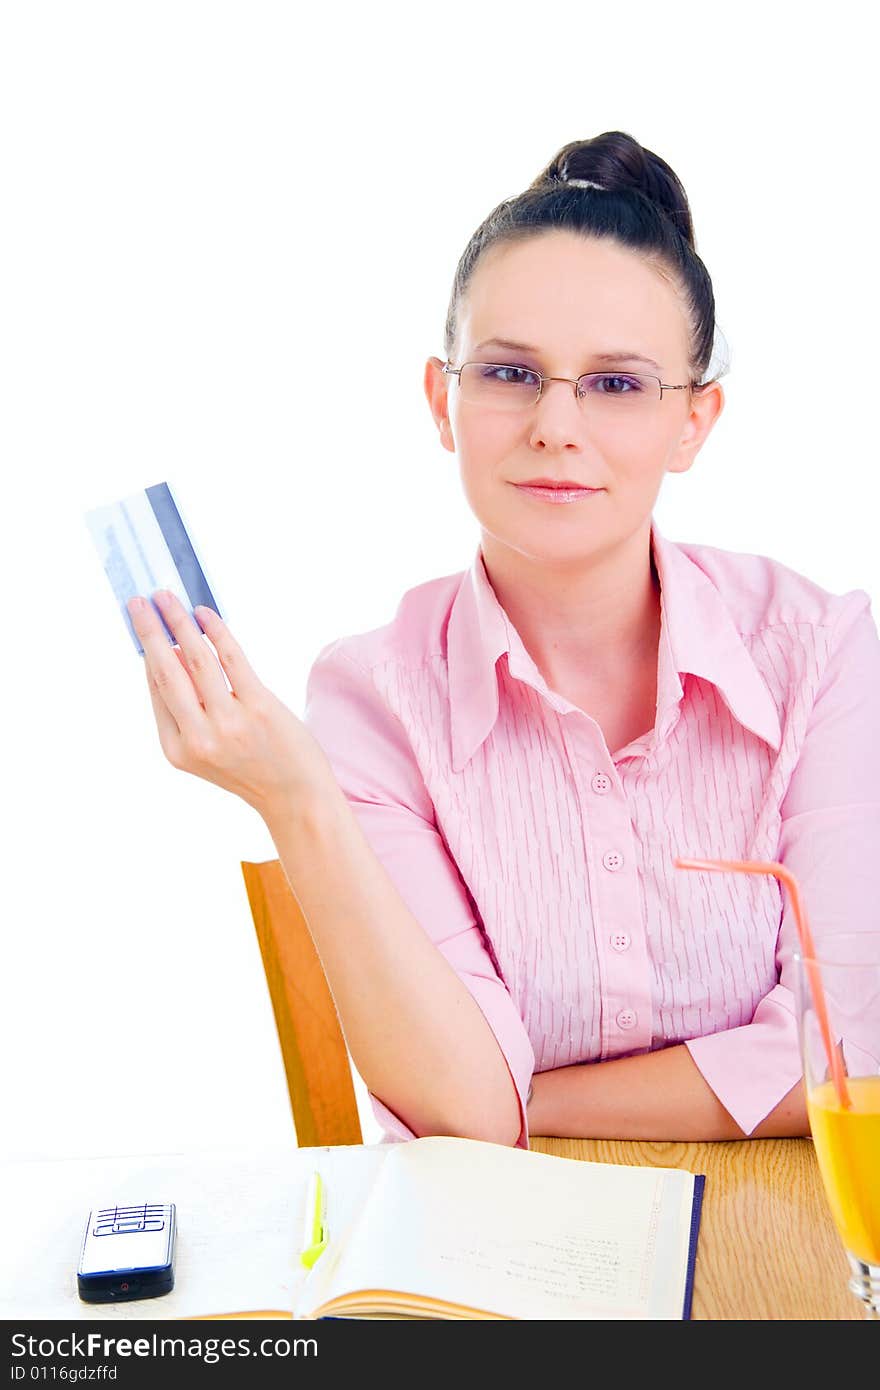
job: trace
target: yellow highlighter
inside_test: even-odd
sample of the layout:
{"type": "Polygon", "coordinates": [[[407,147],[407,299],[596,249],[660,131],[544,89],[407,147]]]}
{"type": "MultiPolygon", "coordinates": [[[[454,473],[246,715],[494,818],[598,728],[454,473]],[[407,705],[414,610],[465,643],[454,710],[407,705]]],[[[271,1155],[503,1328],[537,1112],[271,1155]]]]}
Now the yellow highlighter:
{"type": "Polygon", "coordinates": [[[328,1230],[326,1222],[326,1191],[320,1172],[314,1171],[310,1178],[306,1201],[304,1231],[300,1259],[305,1268],[311,1268],[325,1248],[328,1241],[328,1230]]]}

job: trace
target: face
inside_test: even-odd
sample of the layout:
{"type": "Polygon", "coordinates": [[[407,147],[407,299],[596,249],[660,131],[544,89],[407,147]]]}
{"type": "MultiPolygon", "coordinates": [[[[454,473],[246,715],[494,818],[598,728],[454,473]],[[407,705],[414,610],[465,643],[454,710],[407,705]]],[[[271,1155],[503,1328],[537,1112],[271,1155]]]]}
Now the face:
{"type": "MultiPolygon", "coordinates": [[[[439,358],[428,360],[424,386],[444,447],[457,454],[466,498],[483,531],[484,554],[503,546],[532,560],[565,565],[606,551],[647,528],[664,474],[687,471],[723,406],[723,389],[716,383],[702,392],[667,391],[638,422],[617,418],[599,423],[590,410],[590,397],[578,402],[572,384],[545,382],[540,399],[518,414],[461,402],[457,377],[443,375],[439,358]],[[577,482],[598,491],[570,505],[556,505],[518,489],[516,484],[540,477],[577,482]]],[[[651,373],[670,385],[688,382],[688,322],[674,285],[634,253],[612,242],[554,230],[517,244],[493,248],[478,265],[461,306],[454,367],[472,360],[526,367],[548,375],[575,379],[587,371],[651,373]],[[528,347],[500,347],[493,339],[511,340],[528,347]],[[610,363],[599,359],[609,353],[628,354],[610,363]]]]}

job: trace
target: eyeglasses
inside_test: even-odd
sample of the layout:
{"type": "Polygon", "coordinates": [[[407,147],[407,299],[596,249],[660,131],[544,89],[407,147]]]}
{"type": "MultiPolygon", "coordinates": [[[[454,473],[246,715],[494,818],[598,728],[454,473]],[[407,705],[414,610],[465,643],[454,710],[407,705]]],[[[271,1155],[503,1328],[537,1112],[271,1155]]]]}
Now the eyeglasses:
{"type": "Polygon", "coordinates": [[[646,419],[651,416],[663,398],[663,391],[699,389],[696,383],[669,385],[654,376],[624,372],[592,372],[575,379],[546,376],[532,369],[510,364],[467,362],[457,369],[446,362],[441,369],[445,374],[458,376],[462,401],[487,409],[515,412],[527,410],[538,403],[546,381],[565,381],[574,386],[576,399],[585,406],[589,415],[598,421],[646,419]]]}

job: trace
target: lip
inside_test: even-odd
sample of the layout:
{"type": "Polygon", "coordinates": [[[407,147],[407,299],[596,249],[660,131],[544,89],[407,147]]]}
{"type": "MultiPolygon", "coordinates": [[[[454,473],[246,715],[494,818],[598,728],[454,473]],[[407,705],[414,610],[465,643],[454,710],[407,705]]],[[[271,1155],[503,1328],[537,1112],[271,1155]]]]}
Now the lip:
{"type": "Polygon", "coordinates": [[[549,486],[545,483],[535,485],[530,483],[514,484],[522,493],[542,502],[557,505],[574,504],[595,495],[604,490],[600,488],[590,488],[577,484],[565,484],[561,486],[549,486]]]}
{"type": "Polygon", "coordinates": [[[514,484],[521,487],[544,487],[548,489],[559,491],[570,491],[576,489],[581,489],[587,491],[596,491],[601,489],[591,488],[574,480],[558,480],[547,478],[538,478],[514,484]]]}

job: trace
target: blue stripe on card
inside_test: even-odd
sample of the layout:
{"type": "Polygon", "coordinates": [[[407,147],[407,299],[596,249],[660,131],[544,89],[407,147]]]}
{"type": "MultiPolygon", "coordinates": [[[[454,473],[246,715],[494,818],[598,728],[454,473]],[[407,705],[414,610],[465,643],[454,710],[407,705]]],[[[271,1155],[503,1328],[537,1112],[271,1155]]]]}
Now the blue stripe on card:
{"type": "Polygon", "coordinates": [[[145,489],[146,494],[193,608],[200,603],[219,613],[219,608],[202,570],[167,483],[164,482],[145,489]]]}

